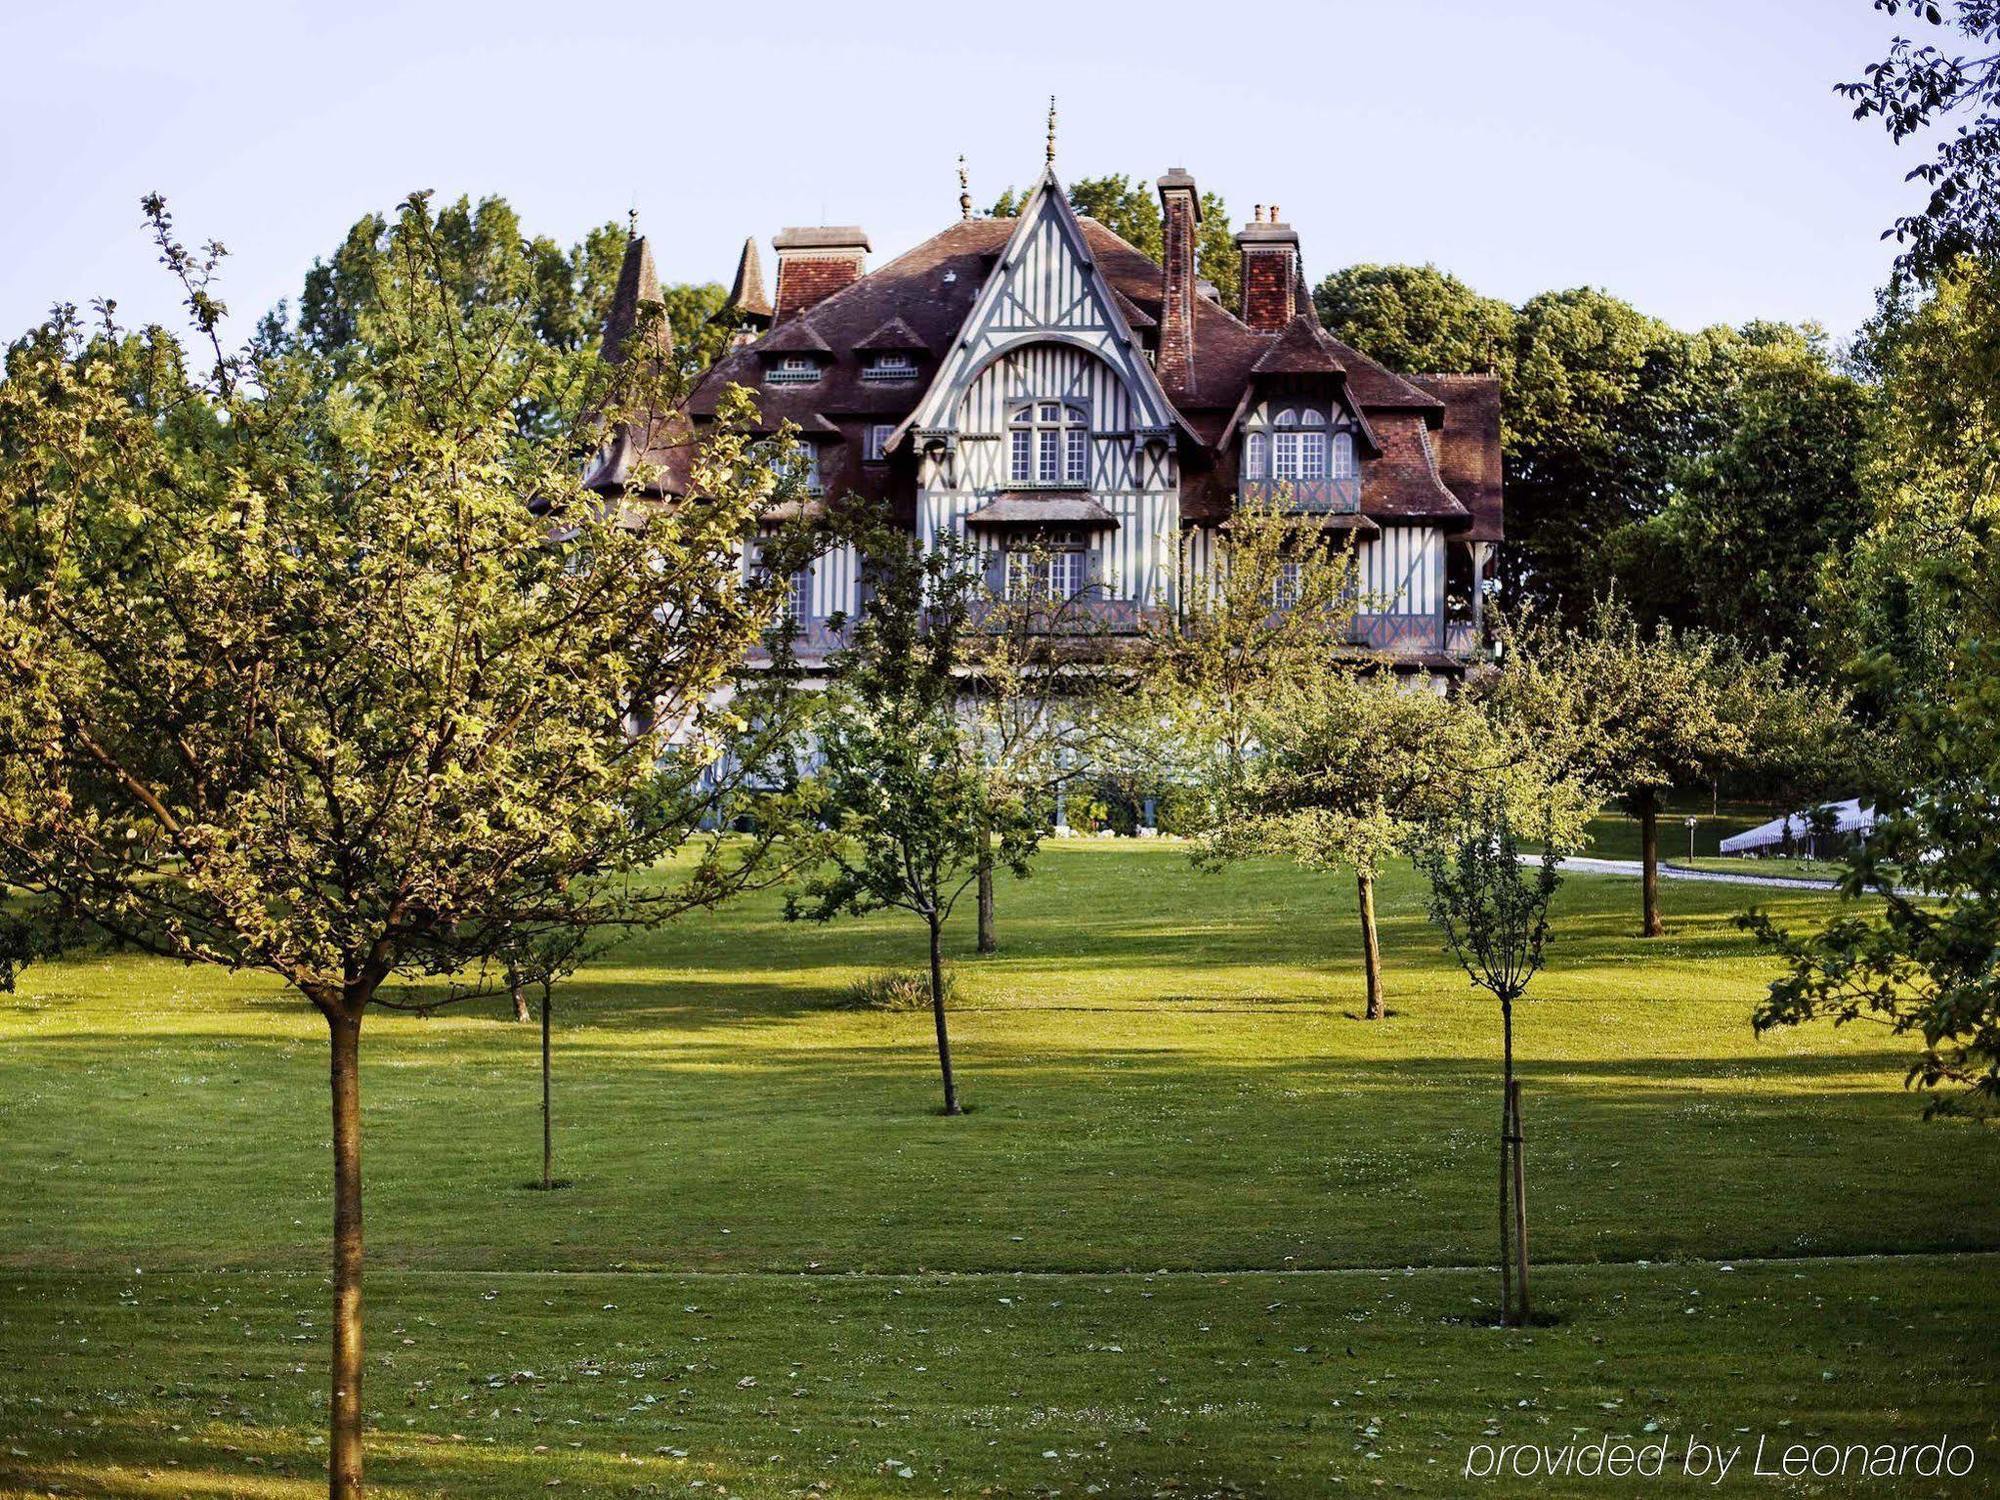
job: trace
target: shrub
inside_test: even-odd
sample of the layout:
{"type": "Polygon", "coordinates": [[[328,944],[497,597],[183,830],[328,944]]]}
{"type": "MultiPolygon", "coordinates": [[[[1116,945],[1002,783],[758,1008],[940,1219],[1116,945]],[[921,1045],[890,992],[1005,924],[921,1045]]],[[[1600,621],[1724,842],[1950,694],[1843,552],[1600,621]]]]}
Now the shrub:
{"type": "MultiPolygon", "coordinates": [[[[916,969],[879,970],[862,978],[843,991],[836,1003],[837,1008],[857,1010],[883,1010],[887,1011],[928,1010],[930,1006],[929,977],[927,971],[916,969]]],[[[944,997],[948,1005],[957,1000],[955,975],[947,969],[944,975],[944,997]]]]}

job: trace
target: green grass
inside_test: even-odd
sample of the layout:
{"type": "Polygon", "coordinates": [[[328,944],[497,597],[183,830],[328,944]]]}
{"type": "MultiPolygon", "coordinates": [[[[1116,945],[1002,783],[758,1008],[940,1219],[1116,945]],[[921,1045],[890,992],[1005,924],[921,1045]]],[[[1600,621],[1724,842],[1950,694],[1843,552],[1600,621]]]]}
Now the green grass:
{"type": "MultiPolygon", "coordinates": [[[[1696,817],[1693,848],[1697,860],[1719,856],[1721,840],[1753,828],[1777,815],[1779,809],[1725,804],[1719,813],[1712,813],[1708,802],[1674,806],[1662,811],[1657,824],[1661,859],[1686,862],[1690,847],[1685,817],[1696,817]]],[[[1586,827],[1590,845],[1582,852],[1595,858],[1638,859],[1642,854],[1641,824],[1637,818],[1615,811],[1604,811],[1590,819],[1586,827]]]]}
{"type": "MultiPolygon", "coordinates": [[[[539,1149],[536,1037],[497,1009],[372,1018],[364,1044],[373,1478],[384,1495],[512,1496],[560,1477],[568,1494],[792,1494],[823,1478],[842,1494],[1007,1493],[1320,1493],[1382,1479],[1428,1494],[1480,1433],[1655,1420],[1669,1432],[1761,1426],[1893,1435],[1944,1422],[1993,1438],[1991,1262],[1966,1253],[2000,1251],[2000,1132],[1925,1121],[1900,1083],[1908,1051],[1872,1027],[1751,1036],[1747,1016],[1772,967],[1731,920],[1752,899],[1801,923],[1832,907],[1822,894],[1669,885],[1669,938],[1639,942],[1634,882],[1576,875],[1564,884],[1551,966],[1518,1016],[1539,1285],[1561,1322],[1519,1334],[1485,1328],[1493,1238],[1498,1017],[1439,951],[1406,870],[1379,890],[1391,1017],[1360,1023],[1352,886],[1269,865],[1199,876],[1171,845],[1055,844],[1029,882],[1002,885],[1000,954],[981,960],[957,931],[954,1048],[972,1115],[941,1119],[927,1014],[846,1008],[855,981],[921,957],[920,929],[889,916],[820,928],[787,925],[766,897],[631,945],[557,994],[558,1194],[527,1192],[539,1149]],[[1945,1258],[1736,1266],[1722,1259],[1922,1254],[1945,1258]],[[489,1393],[483,1375],[529,1369],[538,1379],[489,1393]]],[[[319,1415],[328,1193],[324,1030],[301,1002],[264,980],[103,956],[30,971],[0,1018],[0,1494],[306,1494],[319,1415]]]]}

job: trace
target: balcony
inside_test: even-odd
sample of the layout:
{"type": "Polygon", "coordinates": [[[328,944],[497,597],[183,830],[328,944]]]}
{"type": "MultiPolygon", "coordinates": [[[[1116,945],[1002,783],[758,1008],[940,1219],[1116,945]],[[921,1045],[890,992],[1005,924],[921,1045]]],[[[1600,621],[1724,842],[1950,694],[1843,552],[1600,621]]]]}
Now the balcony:
{"type": "Polygon", "coordinates": [[[1238,503],[1256,503],[1301,514],[1335,515],[1358,513],[1360,504],[1361,484],[1358,475],[1345,478],[1297,479],[1240,479],[1238,487],[1238,503]]]}

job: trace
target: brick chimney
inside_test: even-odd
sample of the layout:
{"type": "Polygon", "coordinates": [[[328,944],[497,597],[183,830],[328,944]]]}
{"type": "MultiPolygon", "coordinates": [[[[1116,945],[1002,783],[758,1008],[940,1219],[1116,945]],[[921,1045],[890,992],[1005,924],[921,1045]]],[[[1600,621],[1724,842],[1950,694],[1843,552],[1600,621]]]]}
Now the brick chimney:
{"type": "Polygon", "coordinates": [[[1267,218],[1262,204],[1257,205],[1254,220],[1234,237],[1240,253],[1243,321],[1261,331],[1281,331],[1300,310],[1295,297],[1299,279],[1299,245],[1297,233],[1287,224],[1280,221],[1278,206],[1272,205],[1267,218]]]}
{"type": "Polygon", "coordinates": [[[782,323],[812,307],[860,278],[871,246],[865,231],[855,226],[793,228],[783,229],[772,241],[778,260],[774,323],[782,323]]]}
{"type": "Polygon", "coordinates": [[[1170,394],[1191,392],[1194,385],[1194,305],[1197,294],[1196,244],[1201,212],[1195,180],[1183,167],[1174,167],[1157,182],[1164,219],[1163,300],[1155,364],[1161,383],[1170,394]]]}

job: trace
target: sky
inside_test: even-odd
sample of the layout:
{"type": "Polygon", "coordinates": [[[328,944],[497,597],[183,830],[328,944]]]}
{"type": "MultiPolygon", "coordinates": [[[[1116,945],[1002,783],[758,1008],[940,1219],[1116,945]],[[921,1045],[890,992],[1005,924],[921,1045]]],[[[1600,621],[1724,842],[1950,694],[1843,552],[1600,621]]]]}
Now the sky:
{"type": "Polygon", "coordinates": [[[1246,221],[1253,203],[1276,203],[1299,232],[1309,278],[1358,262],[1431,262],[1510,302],[1553,288],[1595,284],[1683,328],[1758,318],[1818,321],[1842,339],[1868,315],[1893,253],[1879,232],[1919,197],[1902,176],[1917,161],[1830,91],[1881,55],[1898,25],[1860,0],[1441,0],[1020,5],[557,3],[260,3],[36,5],[0,0],[10,127],[0,135],[0,342],[38,322],[53,303],[116,297],[124,322],[175,318],[177,295],[148,242],[137,201],[157,188],[189,242],[218,239],[231,251],[219,285],[239,337],[368,211],[389,210],[412,189],[509,198],[528,230],[568,242],[635,207],[665,280],[727,280],[746,234],[768,242],[785,225],[861,224],[880,264],[957,216],[956,156],[965,153],[980,206],[1040,171],[1047,96],[1059,97],[1058,173],[1065,178],[1186,168],[1246,221]]]}

